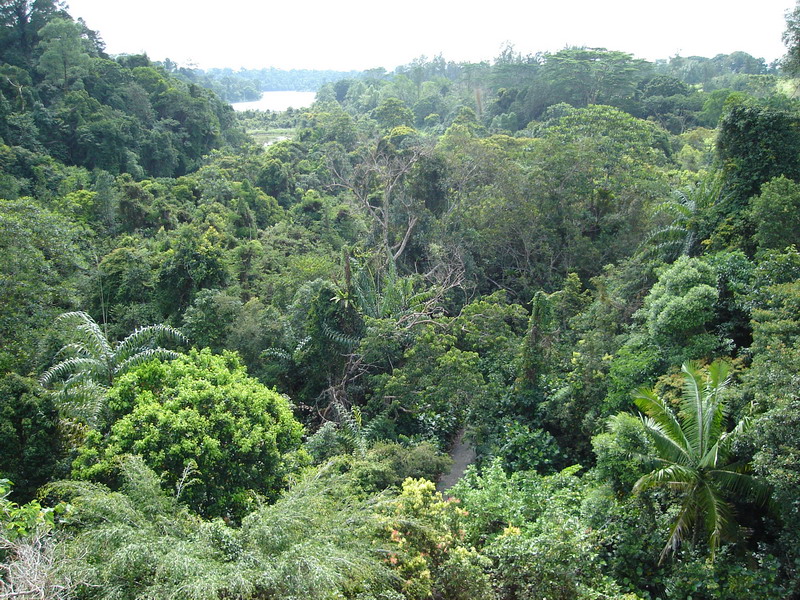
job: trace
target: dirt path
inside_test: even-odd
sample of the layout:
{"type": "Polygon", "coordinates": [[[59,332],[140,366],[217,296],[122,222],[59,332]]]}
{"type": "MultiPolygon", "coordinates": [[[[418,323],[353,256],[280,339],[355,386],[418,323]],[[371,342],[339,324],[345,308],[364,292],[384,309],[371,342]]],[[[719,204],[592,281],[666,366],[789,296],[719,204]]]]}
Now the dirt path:
{"type": "Polygon", "coordinates": [[[464,428],[458,434],[451,450],[450,455],[453,460],[453,464],[449,472],[442,475],[439,480],[436,487],[438,491],[445,492],[451,488],[463,475],[467,467],[475,461],[476,455],[474,448],[468,442],[464,440],[464,428]]]}

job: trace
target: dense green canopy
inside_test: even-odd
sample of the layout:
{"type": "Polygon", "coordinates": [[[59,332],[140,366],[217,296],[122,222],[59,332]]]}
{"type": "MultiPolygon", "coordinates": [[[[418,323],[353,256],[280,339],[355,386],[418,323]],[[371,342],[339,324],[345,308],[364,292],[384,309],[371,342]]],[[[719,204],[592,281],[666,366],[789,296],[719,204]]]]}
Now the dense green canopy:
{"type": "Polygon", "coordinates": [[[785,70],[742,52],[648,62],[616,49],[576,48],[525,56],[508,47],[495,59],[472,64],[423,57],[397,69],[341,74],[193,69],[139,55],[108,56],[99,37],[54,0],[1,0],[0,22],[0,597],[136,598],[389,600],[559,598],[767,600],[800,596],[797,494],[800,259],[798,248],[800,103],[792,70],[797,14],[790,15],[785,70]],[[237,114],[220,99],[251,96],[280,82],[319,90],[309,109],[237,114]],[[433,482],[451,462],[462,480],[441,497],[433,482]]]}

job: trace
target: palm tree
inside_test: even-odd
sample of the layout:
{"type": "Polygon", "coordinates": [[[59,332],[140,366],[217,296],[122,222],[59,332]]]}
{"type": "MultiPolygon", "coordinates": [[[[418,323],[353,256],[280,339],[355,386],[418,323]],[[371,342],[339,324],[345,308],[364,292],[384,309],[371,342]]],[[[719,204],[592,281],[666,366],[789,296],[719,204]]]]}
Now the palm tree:
{"type": "Polygon", "coordinates": [[[72,341],[63,347],[58,354],[66,357],[46,371],[39,380],[45,386],[62,381],[58,394],[75,415],[92,422],[96,421],[103,408],[106,393],[119,375],[151,359],[175,359],[178,353],[155,345],[161,341],[185,343],[186,339],[177,329],[161,324],[139,328],[119,342],[110,342],[94,319],[84,312],[78,311],[61,314],[55,322],[67,326],[72,341]]]}
{"type": "Polygon", "coordinates": [[[657,259],[670,263],[682,256],[694,256],[698,254],[700,247],[699,231],[703,214],[721,200],[723,179],[717,174],[710,174],[695,183],[672,192],[671,197],[654,207],[653,216],[663,215],[669,220],[666,224],[650,232],[642,244],[640,251],[646,258],[657,259]]]}
{"type": "Polygon", "coordinates": [[[640,388],[634,395],[635,403],[645,415],[642,419],[646,432],[653,442],[656,456],[641,457],[653,468],[635,483],[634,492],[662,486],[675,491],[681,498],[681,506],[676,520],[672,526],[667,544],[661,554],[661,560],[678,548],[681,542],[691,535],[694,540],[700,530],[706,530],[712,561],[722,539],[734,539],[738,531],[732,506],[726,498],[764,502],[768,493],[767,488],[748,474],[749,463],[732,461],[731,443],[748,427],[748,418],[738,422],[730,432],[725,429],[727,417],[723,393],[730,381],[730,363],[718,360],[708,366],[707,375],[703,375],[696,363],[683,364],[685,384],[678,415],[651,389],[640,388]]]}

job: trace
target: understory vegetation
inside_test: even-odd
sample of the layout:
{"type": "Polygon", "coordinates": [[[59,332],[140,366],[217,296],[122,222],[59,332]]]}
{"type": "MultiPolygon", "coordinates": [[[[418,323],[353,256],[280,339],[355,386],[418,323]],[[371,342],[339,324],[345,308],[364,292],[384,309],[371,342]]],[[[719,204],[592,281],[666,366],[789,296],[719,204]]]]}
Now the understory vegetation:
{"type": "Polygon", "coordinates": [[[271,72],[202,75],[138,55],[109,57],[98,35],[70,17],[57,1],[0,1],[0,598],[151,599],[518,600],[788,599],[800,597],[800,252],[800,103],[795,99],[800,12],[787,19],[788,58],[778,66],[743,53],[648,62],[619,51],[577,48],[524,57],[509,46],[493,61],[470,65],[423,57],[390,73],[377,69],[322,84],[309,110],[238,115],[205,85],[263,89],[271,72]],[[449,449],[462,432],[478,456],[461,480],[443,494],[434,483],[450,466],[449,449]],[[291,128],[293,137],[263,147],[247,131],[291,128]]]}

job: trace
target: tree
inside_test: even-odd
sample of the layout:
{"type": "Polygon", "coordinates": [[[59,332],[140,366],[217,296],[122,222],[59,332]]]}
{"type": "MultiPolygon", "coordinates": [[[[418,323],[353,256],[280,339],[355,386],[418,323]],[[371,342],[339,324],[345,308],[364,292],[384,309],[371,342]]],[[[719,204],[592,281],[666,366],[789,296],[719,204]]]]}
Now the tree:
{"type": "MultiPolygon", "coordinates": [[[[646,224],[646,204],[662,196],[665,183],[664,171],[654,166],[666,164],[663,133],[658,127],[607,106],[593,106],[580,110],[563,105],[551,111],[552,118],[542,127],[539,139],[533,140],[495,136],[476,142],[482,150],[470,181],[453,184],[458,211],[463,223],[474,228],[479,236],[477,252],[485,265],[483,272],[502,287],[520,292],[522,297],[531,297],[537,288],[554,289],[571,270],[584,279],[597,275],[604,265],[617,262],[639,244],[646,224]]],[[[451,171],[457,177],[458,166],[451,171]]]]}
{"type": "Polygon", "coordinates": [[[733,458],[732,443],[747,427],[750,420],[742,419],[729,431],[725,428],[727,413],[723,392],[730,382],[731,363],[719,360],[711,364],[705,376],[696,362],[682,365],[685,382],[678,415],[652,389],[640,388],[634,395],[634,402],[645,415],[642,419],[647,434],[653,443],[655,455],[642,457],[652,469],[635,483],[633,490],[639,492],[656,487],[667,487],[678,493],[681,505],[661,556],[662,560],[691,535],[694,543],[700,530],[705,529],[712,560],[722,540],[734,538],[738,532],[734,517],[734,509],[727,497],[737,500],[753,499],[762,502],[767,498],[767,487],[747,473],[751,465],[733,458]]]}
{"type": "Polygon", "coordinates": [[[380,105],[374,109],[373,116],[384,130],[389,131],[394,128],[403,126],[410,127],[414,121],[414,115],[404,101],[394,97],[390,97],[382,101],[380,105]]]}
{"type": "Polygon", "coordinates": [[[33,370],[36,341],[42,338],[42,332],[58,314],[72,307],[82,273],[86,269],[79,242],[83,233],[63,216],[41,207],[38,202],[29,197],[14,201],[0,199],[0,324],[0,373],[12,370],[23,373],[33,370]]]}
{"type": "Polygon", "coordinates": [[[726,195],[709,213],[718,228],[713,239],[715,245],[729,246],[734,245],[747,246],[752,243],[753,224],[748,218],[747,203],[750,198],[760,193],[762,185],[780,176],[796,181],[800,178],[800,116],[791,111],[754,106],[740,105],[731,108],[721,119],[717,139],[717,154],[723,172],[726,195]]]}
{"type": "Polygon", "coordinates": [[[605,104],[620,106],[633,97],[638,82],[644,78],[651,65],[641,59],[634,59],[630,54],[598,48],[568,48],[547,56],[542,71],[543,80],[550,86],[554,102],[567,102],[574,106],[583,107],[594,104],[605,104]]]}
{"type": "Polygon", "coordinates": [[[328,168],[331,172],[334,186],[351,192],[358,202],[371,217],[384,251],[389,253],[391,260],[397,261],[406,249],[420,217],[421,199],[413,197],[413,189],[406,183],[416,163],[432,154],[432,147],[413,130],[405,126],[398,126],[376,141],[362,143],[364,149],[358,163],[347,173],[347,165],[338,165],[329,160],[328,168]]]}
{"type": "Polygon", "coordinates": [[[708,357],[720,346],[720,340],[711,327],[719,297],[716,272],[708,262],[701,259],[683,256],[661,272],[658,279],[643,302],[643,306],[634,316],[642,321],[646,329],[647,341],[659,349],[661,356],[670,364],[677,365],[688,359],[698,359],[708,357]]]}
{"type": "Polygon", "coordinates": [[[14,482],[14,498],[24,502],[33,498],[38,488],[44,484],[53,476],[60,453],[59,417],[51,397],[42,390],[34,380],[21,377],[13,372],[0,377],[0,478],[7,478],[14,482]]]}
{"type": "Polygon", "coordinates": [[[478,402],[486,399],[491,393],[480,368],[480,356],[475,352],[464,351],[456,347],[456,339],[433,325],[427,325],[403,355],[404,365],[395,367],[391,374],[379,375],[376,379],[372,408],[376,411],[388,409],[393,415],[395,427],[403,434],[420,434],[428,438],[438,439],[445,446],[463,424],[468,412],[478,402]]]}
{"type": "Polygon", "coordinates": [[[181,500],[203,516],[239,519],[255,506],[258,495],[273,501],[287,484],[289,476],[306,462],[306,453],[300,449],[303,426],[294,418],[288,399],[248,376],[237,355],[228,351],[215,356],[207,349],[200,351],[194,349],[168,363],[152,360],[140,365],[118,379],[109,392],[108,406],[117,418],[106,435],[93,431],[73,465],[76,477],[117,484],[119,480],[119,458],[127,454],[137,454],[160,475],[165,486],[181,490],[181,500]]]}
{"type": "Polygon", "coordinates": [[[158,303],[164,315],[175,315],[185,310],[192,302],[197,292],[204,288],[224,287],[229,277],[228,268],[225,261],[224,236],[211,224],[203,232],[202,225],[187,224],[181,226],[169,239],[169,247],[164,253],[157,277],[157,295],[158,303]]]}
{"type": "Polygon", "coordinates": [[[783,57],[782,64],[784,70],[788,73],[795,76],[800,74],[800,1],[791,12],[787,11],[786,16],[786,29],[783,34],[782,40],[787,47],[787,54],[783,57]]]}
{"type": "Polygon", "coordinates": [[[157,341],[162,340],[183,343],[186,339],[180,332],[169,326],[160,324],[139,328],[119,342],[111,342],[92,317],[82,311],[63,313],[55,322],[67,326],[71,341],[60,350],[59,354],[66,357],[46,371],[41,377],[42,384],[49,385],[60,380],[65,380],[58,393],[79,416],[86,418],[90,422],[96,422],[105,407],[105,395],[118,376],[139,365],[153,359],[171,359],[179,357],[177,352],[154,346],[157,341]]]}
{"type": "Polygon", "coordinates": [[[756,228],[755,236],[760,250],[769,248],[780,250],[792,245],[800,246],[800,184],[784,177],[779,177],[767,183],[762,187],[760,195],[751,199],[753,218],[756,228]]]}
{"type": "Polygon", "coordinates": [[[89,57],[83,42],[81,26],[67,19],[58,18],[51,21],[41,29],[39,33],[41,40],[38,46],[42,51],[37,68],[44,74],[46,80],[65,89],[74,78],[80,75],[82,71],[88,71],[89,57]]]}
{"type": "Polygon", "coordinates": [[[38,40],[37,32],[53,17],[68,17],[61,2],[57,0],[0,0],[0,53],[3,57],[3,61],[19,66],[28,67],[31,62],[32,51],[38,40]]]}

